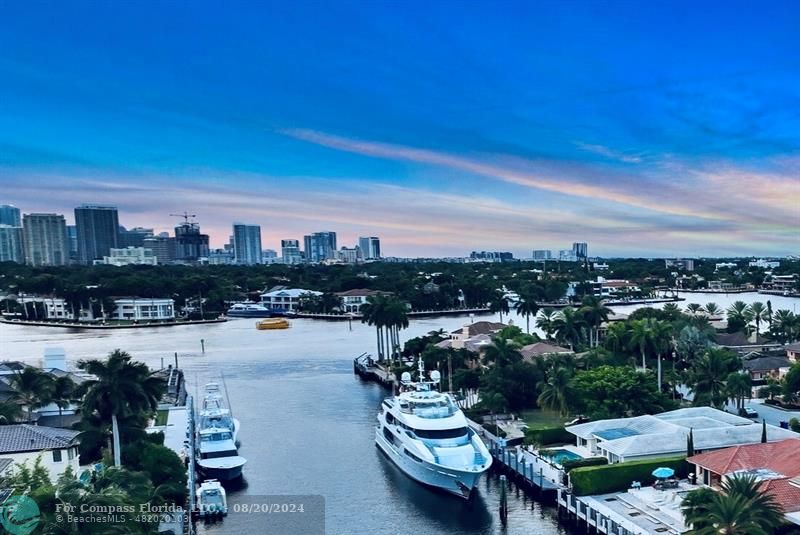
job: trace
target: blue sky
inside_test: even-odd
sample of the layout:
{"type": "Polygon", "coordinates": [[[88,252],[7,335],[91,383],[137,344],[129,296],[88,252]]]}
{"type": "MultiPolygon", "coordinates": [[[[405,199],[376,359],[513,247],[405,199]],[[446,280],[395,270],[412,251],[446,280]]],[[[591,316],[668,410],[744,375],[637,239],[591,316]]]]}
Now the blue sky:
{"type": "Polygon", "coordinates": [[[118,204],[122,224],[167,229],[176,223],[168,214],[185,210],[195,213],[217,247],[226,241],[233,220],[262,224],[265,247],[277,247],[280,240],[319,230],[337,230],[342,243],[353,244],[358,235],[380,235],[387,255],[461,255],[475,249],[509,250],[526,257],[535,248],[568,248],[573,241],[588,241],[591,254],[662,256],[679,255],[798,254],[800,244],[800,6],[795,2],[443,2],[305,2],[3,2],[0,8],[0,198],[27,211],[70,212],[84,201],[118,204]]]}

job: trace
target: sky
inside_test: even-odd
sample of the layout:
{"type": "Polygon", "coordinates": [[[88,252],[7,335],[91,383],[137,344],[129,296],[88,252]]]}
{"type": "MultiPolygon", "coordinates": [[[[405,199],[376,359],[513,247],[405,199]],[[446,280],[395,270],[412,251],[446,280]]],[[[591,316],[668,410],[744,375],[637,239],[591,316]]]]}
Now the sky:
{"type": "Polygon", "coordinates": [[[279,249],[280,240],[323,230],[338,231],[340,245],[354,245],[359,235],[380,235],[385,256],[463,256],[473,250],[504,250],[529,258],[533,249],[568,249],[575,241],[588,242],[590,256],[703,256],[800,254],[800,4],[794,1],[634,2],[597,1],[277,2],[48,2],[0,0],[0,203],[16,204],[25,212],[58,212],[71,220],[74,207],[87,202],[118,205],[121,224],[168,230],[180,220],[169,214],[192,212],[217,248],[227,241],[233,221],[261,224],[263,247],[279,249]]]}

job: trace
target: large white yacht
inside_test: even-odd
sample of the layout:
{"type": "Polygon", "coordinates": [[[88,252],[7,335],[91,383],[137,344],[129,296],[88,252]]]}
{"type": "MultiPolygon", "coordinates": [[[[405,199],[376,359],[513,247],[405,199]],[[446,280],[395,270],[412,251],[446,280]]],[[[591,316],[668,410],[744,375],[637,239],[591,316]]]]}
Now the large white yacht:
{"type": "Polygon", "coordinates": [[[425,380],[424,364],[419,360],[419,382],[412,382],[410,373],[406,372],[402,375],[400,394],[383,400],[378,416],[378,425],[376,429],[376,444],[398,467],[410,477],[426,485],[442,489],[457,496],[468,499],[480,476],[491,467],[492,458],[481,438],[469,427],[467,420],[450,395],[435,390],[441,379],[438,371],[431,372],[430,380],[425,380]]]}
{"type": "Polygon", "coordinates": [[[240,425],[239,421],[233,417],[230,410],[227,406],[221,390],[218,383],[213,382],[206,384],[203,405],[200,411],[199,425],[201,429],[212,428],[218,428],[230,430],[233,436],[234,441],[237,441],[237,437],[240,425]]]}
{"type": "Polygon", "coordinates": [[[240,423],[232,417],[230,410],[225,404],[223,395],[218,383],[208,383],[205,388],[204,398],[199,416],[198,429],[197,465],[205,478],[225,481],[239,478],[242,474],[242,469],[246,462],[245,458],[239,456],[236,441],[240,423]]]}

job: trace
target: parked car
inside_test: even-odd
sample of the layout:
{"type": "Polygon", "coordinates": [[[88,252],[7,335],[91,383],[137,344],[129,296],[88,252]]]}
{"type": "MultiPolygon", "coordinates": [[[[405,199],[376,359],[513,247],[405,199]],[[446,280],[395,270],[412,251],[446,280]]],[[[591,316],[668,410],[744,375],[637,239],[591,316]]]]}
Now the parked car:
{"type": "Polygon", "coordinates": [[[750,406],[744,406],[743,411],[744,415],[749,418],[756,418],[759,416],[758,415],[757,411],[750,406]]]}

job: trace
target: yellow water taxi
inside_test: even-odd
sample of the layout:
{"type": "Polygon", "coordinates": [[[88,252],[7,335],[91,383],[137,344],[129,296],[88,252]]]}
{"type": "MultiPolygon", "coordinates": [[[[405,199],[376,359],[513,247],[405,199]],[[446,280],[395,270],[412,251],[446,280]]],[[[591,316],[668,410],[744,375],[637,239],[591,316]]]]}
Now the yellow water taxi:
{"type": "Polygon", "coordinates": [[[290,327],[290,322],[283,318],[271,318],[262,320],[256,323],[256,326],[258,330],[286,329],[290,327]]]}

